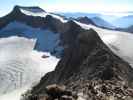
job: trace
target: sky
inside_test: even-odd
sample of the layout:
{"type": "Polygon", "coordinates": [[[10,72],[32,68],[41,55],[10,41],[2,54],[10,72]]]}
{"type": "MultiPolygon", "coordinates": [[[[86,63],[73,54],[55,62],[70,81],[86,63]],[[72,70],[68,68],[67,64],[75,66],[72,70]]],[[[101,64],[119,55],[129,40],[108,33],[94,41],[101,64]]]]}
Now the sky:
{"type": "Polygon", "coordinates": [[[14,6],[14,5],[29,6],[39,6],[45,10],[49,12],[96,12],[94,13],[99,12],[113,12],[111,13],[122,12],[133,11],[133,0],[1,0],[0,3],[0,15],[4,15],[11,11],[14,6]]]}

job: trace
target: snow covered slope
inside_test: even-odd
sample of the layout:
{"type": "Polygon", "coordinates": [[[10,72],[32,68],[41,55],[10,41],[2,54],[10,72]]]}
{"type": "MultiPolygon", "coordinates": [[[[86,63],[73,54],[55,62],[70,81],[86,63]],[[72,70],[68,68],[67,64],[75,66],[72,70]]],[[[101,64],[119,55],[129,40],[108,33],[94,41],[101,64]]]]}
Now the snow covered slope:
{"type": "Polygon", "coordinates": [[[5,94],[1,96],[0,95],[0,100],[21,100],[21,97],[23,93],[27,91],[30,87],[22,87],[24,88],[17,89],[9,93],[5,94]]]}
{"type": "Polygon", "coordinates": [[[125,32],[114,31],[100,28],[96,27],[92,25],[88,25],[80,23],[75,21],[75,22],[83,28],[86,29],[88,29],[93,28],[96,32],[97,30],[97,32],[101,38],[105,43],[106,44],[107,44],[114,53],[122,58],[128,62],[133,66],[133,44],[132,46],[133,40],[133,34],[125,32]]]}
{"type": "Polygon", "coordinates": [[[25,37],[20,37],[14,36],[16,37],[1,38],[0,41],[0,96],[0,100],[9,100],[7,99],[1,99],[6,97],[7,96],[2,97],[3,93],[5,95],[9,93],[10,94],[13,95],[12,93],[13,93],[14,93],[14,98],[20,95],[20,93],[16,94],[14,92],[13,91],[19,91],[19,89],[23,90],[24,87],[29,86],[30,86],[40,80],[41,76],[42,76],[46,73],[53,70],[58,62],[60,60],[55,57],[52,56],[48,53],[44,53],[33,50],[36,40],[24,38],[25,37]],[[49,57],[46,58],[42,58],[42,57],[44,54],[49,57]],[[12,92],[11,94],[10,92],[12,91],[12,92]]]}

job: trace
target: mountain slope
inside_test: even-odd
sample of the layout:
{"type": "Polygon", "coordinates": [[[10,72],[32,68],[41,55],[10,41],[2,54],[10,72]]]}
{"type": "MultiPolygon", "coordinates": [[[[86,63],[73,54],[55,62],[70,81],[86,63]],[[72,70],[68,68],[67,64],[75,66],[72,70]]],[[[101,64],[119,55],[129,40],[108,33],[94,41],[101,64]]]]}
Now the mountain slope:
{"type": "MultiPolygon", "coordinates": [[[[125,82],[128,86],[132,87],[133,83],[133,77],[132,72],[133,74],[133,70],[131,67],[128,63],[124,61],[113,53],[103,42],[98,35],[93,29],[89,29],[91,30],[83,30],[77,37],[74,43],[68,48],[65,51],[64,57],[62,58],[56,67],[54,71],[48,73],[43,77],[38,85],[33,88],[32,92],[31,92],[34,97],[34,95],[38,95],[44,93],[45,93],[45,87],[48,85],[53,84],[57,84],[64,85],[69,89],[73,91],[79,92],[83,90],[82,84],[88,84],[85,82],[96,80],[96,81],[100,80],[104,81],[103,82],[107,80],[112,81],[121,82],[125,82]]],[[[88,92],[87,91],[86,89],[84,93],[88,92]]],[[[88,87],[86,86],[85,86],[86,88],[88,87]]],[[[88,96],[87,100],[89,98],[88,96]]]]}
{"type": "Polygon", "coordinates": [[[133,66],[133,62],[132,55],[133,51],[132,53],[133,46],[132,45],[133,39],[133,35],[130,33],[117,31],[105,29],[99,28],[92,25],[80,24],[82,23],[77,22],[75,22],[83,28],[83,29],[90,30],[88,29],[93,28],[99,35],[104,42],[115,54],[119,56],[125,60],[130,64],[133,66]],[[124,49],[123,47],[124,44],[124,49]]]}
{"type": "MultiPolygon", "coordinates": [[[[50,75],[48,74],[42,79],[41,83],[37,87],[33,93],[34,94],[42,92],[46,85],[53,83],[59,83],[67,85],[67,88],[74,81],[78,83],[77,86],[81,84],[78,79],[83,77],[84,80],[100,79],[103,80],[113,79],[121,81],[127,81],[131,85],[129,81],[132,80],[132,70],[128,64],[115,55],[116,54],[133,65],[132,52],[132,45],[133,35],[128,33],[124,33],[116,31],[113,31],[96,27],[92,20],[89,21],[87,20],[89,25],[85,24],[81,24],[81,23],[74,20],[66,20],[62,17],[52,13],[49,13],[37,7],[24,7],[16,6],[11,13],[4,17],[0,19],[0,38],[5,38],[9,39],[11,35],[12,36],[18,36],[19,38],[23,38],[34,39],[36,42],[34,49],[45,52],[49,52],[54,55],[58,57],[64,56],[60,62],[55,70],[50,75]],[[118,68],[120,72],[114,70],[118,68]],[[109,76],[105,74],[109,72],[109,76]],[[94,29],[87,30],[91,28],[94,29]],[[107,43],[108,47],[105,45],[107,43]],[[44,83],[45,77],[46,81],[44,83]],[[65,81],[67,79],[71,80],[65,81]],[[123,49],[123,45],[125,46],[123,49]],[[104,42],[103,44],[102,39],[104,42]]],[[[16,60],[10,61],[9,64],[14,65],[8,67],[14,68],[17,64],[17,67],[25,67],[27,63],[22,64],[23,59],[18,59],[16,65],[16,60]]],[[[52,64],[54,61],[48,57],[50,61],[47,65],[44,64],[45,68],[53,68],[52,64]]],[[[38,57],[34,56],[34,53],[30,53],[33,54],[31,58],[34,61],[43,60],[40,56],[38,57]]],[[[0,77],[1,81],[4,77],[0,77]]],[[[2,84],[5,84],[5,81],[9,81],[5,80],[2,84]]],[[[7,76],[6,79],[11,78],[7,76]]],[[[87,22],[84,19],[83,22],[87,22]]],[[[13,42],[15,46],[16,42],[13,42]]],[[[9,47],[6,44],[5,47],[9,47]]],[[[28,61],[25,58],[24,61],[28,61]]],[[[32,67],[32,65],[32,64],[28,66],[32,67]]],[[[38,65],[33,65],[34,67],[38,65]]],[[[31,73],[31,77],[32,75],[34,73],[31,73]]],[[[45,54],[43,57],[45,58],[45,54]]],[[[24,50],[20,51],[23,52],[24,50]]],[[[47,58],[46,61],[47,64],[47,58]]],[[[20,45],[15,48],[20,46],[20,45]]],[[[14,82],[13,85],[14,87],[14,82]]]]}

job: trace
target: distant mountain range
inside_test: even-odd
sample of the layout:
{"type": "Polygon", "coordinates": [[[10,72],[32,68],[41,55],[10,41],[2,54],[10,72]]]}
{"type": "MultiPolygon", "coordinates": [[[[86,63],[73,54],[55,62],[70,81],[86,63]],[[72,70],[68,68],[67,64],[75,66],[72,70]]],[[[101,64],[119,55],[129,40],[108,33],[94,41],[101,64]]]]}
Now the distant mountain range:
{"type": "Polygon", "coordinates": [[[89,18],[96,17],[100,17],[105,20],[110,22],[117,18],[117,17],[112,15],[108,15],[97,13],[82,13],[78,12],[80,13],[58,13],[60,14],[67,17],[68,18],[72,18],[70,17],[74,18],[83,17],[85,16],[89,18]]]}
{"type": "Polygon", "coordinates": [[[121,16],[123,17],[119,17],[116,15],[117,16],[113,15],[104,14],[96,13],[60,13],[60,14],[65,16],[69,18],[72,18],[70,17],[75,18],[76,18],[85,16],[89,18],[94,18],[92,17],[97,18],[99,18],[105,21],[107,22],[105,23],[110,23],[109,27],[111,24],[111,26],[119,28],[126,28],[130,26],[131,24],[132,26],[133,20],[133,13],[132,12],[128,12],[123,14],[128,14],[126,15],[121,16]]]}
{"type": "Polygon", "coordinates": [[[112,25],[110,25],[112,24],[108,22],[99,17],[95,17],[91,18],[93,22],[95,22],[97,26],[101,27],[105,27],[115,29],[116,27],[112,25]]]}
{"type": "Polygon", "coordinates": [[[131,26],[132,24],[133,26],[133,15],[128,15],[130,16],[126,16],[118,18],[113,21],[112,20],[112,24],[120,28],[126,28],[131,26]]]}
{"type": "Polygon", "coordinates": [[[105,28],[113,29],[117,28],[113,26],[108,22],[99,17],[94,17],[90,18],[86,17],[80,17],[76,19],[78,21],[85,24],[90,24],[94,25],[98,27],[105,28]]]}
{"type": "Polygon", "coordinates": [[[87,17],[79,17],[76,19],[75,20],[82,23],[86,24],[90,25],[89,24],[97,26],[96,25],[96,23],[91,19],[87,17]]]}

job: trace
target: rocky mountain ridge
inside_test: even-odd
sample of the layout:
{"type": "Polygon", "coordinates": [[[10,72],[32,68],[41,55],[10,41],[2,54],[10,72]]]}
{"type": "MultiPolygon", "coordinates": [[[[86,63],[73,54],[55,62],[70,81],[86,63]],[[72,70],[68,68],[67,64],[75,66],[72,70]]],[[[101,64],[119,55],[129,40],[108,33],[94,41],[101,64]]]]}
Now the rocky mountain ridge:
{"type": "MultiPolygon", "coordinates": [[[[89,82],[91,82],[95,84],[95,82],[99,84],[99,86],[102,82],[102,84],[108,80],[107,85],[109,84],[108,82],[116,82],[116,84],[120,82],[121,82],[126,86],[132,88],[133,84],[133,80],[132,82],[133,77],[132,72],[133,74],[133,70],[129,64],[114,54],[102,41],[96,32],[92,29],[88,30],[83,30],[77,37],[74,43],[70,47],[65,50],[65,54],[56,67],[54,71],[47,73],[41,80],[39,84],[34,87],[33,88],[31,92],[31,93],[34,97],[34,95],[45,94],[45,88],[48,85],[54,84],[65,85],[68,90],[74,91],[77,93],[83,92],[83,95],[87,95],[86,99],[83,100],[87,100],[90,98],[87,94],[88,92],[87,90],[84,90],[84,88],[90,88],[86,85],[84,86],[83,84],[89,84],[89,82]],[[98,82],[102,81],[101,82],[101,83],[98,82]]],[[[93,96],[92,97],[96,97],[96,94],[93,96]]],[[[96,100],[100,100],[102,99],[95,99],[96,100]]],[[[119,84],[121,88],[122,85],[119,84]]],[[[104,99],[102,100],[107,100],[108,99],[104,99]]],[[[118,98],[115,100],[119,100],[118,98]]],[[[90,100],[94,100],[94,99],[90,99],[90,100]]],[[[66,100],[70,100],[69,99],[66,99],[66,100]]],[[[71,100],[73,100],[74,99],[70,99],[71,100]]]]}

